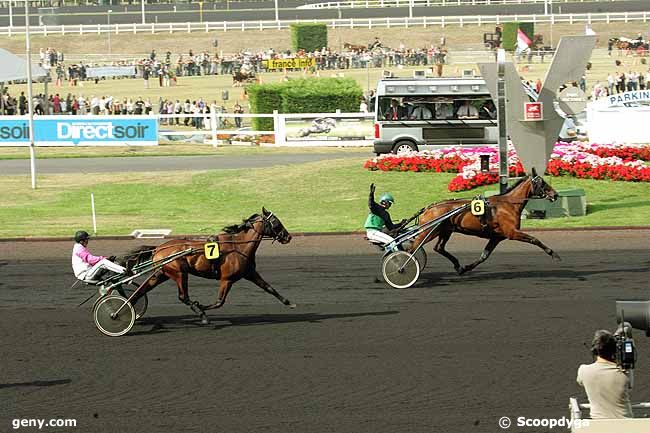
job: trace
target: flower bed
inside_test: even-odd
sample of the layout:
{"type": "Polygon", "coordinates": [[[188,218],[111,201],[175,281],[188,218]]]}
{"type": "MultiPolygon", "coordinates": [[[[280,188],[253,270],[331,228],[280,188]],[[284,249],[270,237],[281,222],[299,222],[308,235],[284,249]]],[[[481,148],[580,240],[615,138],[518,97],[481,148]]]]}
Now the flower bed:
{"type": "MultiPolygon", "coordinates": [[[[450,183],[448,187],[450,191],[462,191],[498,182],[498,148],[490,146],[468,148],[450,147],[433,151],[411,152],[398,155],[385,154],[367,161],[363,167],[369,170],[428,172],[453,172],[458,174],[450,183]],[[480,171],[480,155],[489,155],[490,170],[486,174],[480,171]]],[[[555,176],[569,175],[581,178],[606,179],[625,181],[650,182],[650,166],[645,165],[645,161],[650,161],[650,146],[614,145],[606,145],[577,142],[571,143],[557,142],[547,168],[547,174],[555,176]]],[[[524,169],[516,154],[514,147],[510,143],[508,151],[508,164],[510,176],[520,176],[524,174],[524,169]]]]}

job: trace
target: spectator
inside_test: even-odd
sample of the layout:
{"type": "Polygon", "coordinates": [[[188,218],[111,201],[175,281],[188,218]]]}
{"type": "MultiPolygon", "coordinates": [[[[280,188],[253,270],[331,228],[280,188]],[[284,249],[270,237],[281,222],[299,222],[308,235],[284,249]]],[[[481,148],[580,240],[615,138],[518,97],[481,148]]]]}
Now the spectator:
{"type": "Polygon", "coordinates": [[[473,105],[472,105],[470,100],[464,100],[462,104],[458,109],[456,114],[458,119],[478,119],[479,117],[478,109],[473,105]]]}
{"type": "MultiPolygon", "coordinates": [[[[234,104],[233,113],[236,114],[243,114],[244,110],[241,105],[237,101],[235,105],[234,104]]],[[[242,124],[242,118],[243,117],[237,116],[233,119],[235,119],[235,124],[237,128],[241,128],[242,124]]]]}
{"type": "Polygon", "coordinates": [[[368,113],[368,104],[366,103],[366,99],[362,97],[361,100],[359,110],[362,113],[368,113]]]}
{"type": "Polygon", "coordinates": [[[595,333],[592,343],[592,354],[595,358],[595,362],[587,365],[583,364],[579,367],[577,375],[577,382],[585,388],[590,404],[590,415],[592,419],[609,419],[632,418],[633,414],[630,399],[630,391],[633,385],[633,373],[623,371],[616,365],[616,341],[614,335],[604,329],[595,333]]]}

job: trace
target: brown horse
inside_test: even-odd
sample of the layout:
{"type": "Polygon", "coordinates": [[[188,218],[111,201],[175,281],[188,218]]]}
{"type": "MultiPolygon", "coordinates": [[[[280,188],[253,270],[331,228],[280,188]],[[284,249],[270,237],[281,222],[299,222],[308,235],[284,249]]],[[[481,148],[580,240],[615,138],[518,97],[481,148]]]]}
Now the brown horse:
{"type": "MultiPolygon", "coordinates": [[[[456,271],[460,275],[473,269],[488,258],[492,252],[501,241],[508,239],[529,243],[538,246],[555,260],[560,260],[560,256],[536,238],[520,230],[521,214],[529,198],[544,198],[554,202],[557,198],[557,192],[533,171],[532,175],[523,178],[503,194],[488,197],[484,217],[474,216],[468,206],[467,210],[453,216],[432,229],[421,233],[415,240],[410,248],[411,252],[420,245],[437,238],[434,250],[452,262],[456,271]],[[445,250],[445,246],[454,232],[475,236],[488,239],[488,243],[478,260],[466,266],[462,266],[454,255],[445,250]]],[[[469,204],[471,200],[458,199],[435,203],[427,207],[418,220],[420,225],[432,221],[453,209],[469,204]]]]}
{"type": "Polygon", "coordinates": [[[367,46],[358,44],[354,44],[348,43],[347,42],[343,44],[343,48],[346,50],[353,51],[365,51],[367,48],[367,46]]]}
{"type": "Polygon", "coordinates": [[[219,258],[210,260],[206,257],[204,249],[205,241],[172,240],[155,247],[144,247],[130,255],[139,257],[131,263],[127,262],[128,267],[151,259],[155,261],[162,260],[171,255],[191,248],[192,252],[177,259],[164,266],[143,283],[138,295],[142,295],[170,278],[177,284],[179,300],[188,306],[201,317],[202,323],[207,324],[208,320],[205,311],[223,306],[233,283],[243,278],[252,282],[274,296],[285,305],[294,308],[294,304],[282,296],[256,272],[255,253],[263,239],[273,239],[285,244],[290,242],[291,236],[277,217],[271,212],[263,208],[262,215],[254,214],[240,224],[223,228],[225,232],[208,238],[208,242],[217,242],[219,246],[219,258]],[[204,306],[190,299],[188,288],[188,278],[190,274],[204,278],[219,280],[220,285],[216,302],[210,305],[204,306]]]}

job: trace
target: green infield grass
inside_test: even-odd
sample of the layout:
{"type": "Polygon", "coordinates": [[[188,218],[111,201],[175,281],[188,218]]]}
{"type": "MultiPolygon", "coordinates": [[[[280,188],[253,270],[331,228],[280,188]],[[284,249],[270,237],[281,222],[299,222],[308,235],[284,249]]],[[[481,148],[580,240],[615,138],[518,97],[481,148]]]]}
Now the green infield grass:
{"type": "MultiPolygon", "coordinates": [[[[396,196],[396,203],[391,211],[394,219],[406,218],[420,208],[433,202],[450,198],[469,198],[494,186],[453,194],[446,189],[453,173],[371,172],[363,169],[364,158],[344,159],[270,168],[197,172],[130,173],[43,175],[38,178],[39,189],[31,190],[29,176],[4,176],[0,200],[0,237],[47,236],[70,236],[78,229],[92,230],[90,194],[94,193],[96,206],[98,235],[127,235],[135,229],[169,228],[176,234],[206,235],[218,232],[225,225],[235,223],[266,207],[276,213],[291,232],[334,232],[362,230],[367,211],[368,186],[372,182],[377,183],[377,192],[390,191],[396,196]]],[[[587,191],[588,215],[583,217],[523,221],[523,226],[564,228],[602,226],[645,226],[650,219],[650,184],[586,180],[567,177],[559,178],[547,177],[548,181],[557,189],[580,187],[587,191]]]]}

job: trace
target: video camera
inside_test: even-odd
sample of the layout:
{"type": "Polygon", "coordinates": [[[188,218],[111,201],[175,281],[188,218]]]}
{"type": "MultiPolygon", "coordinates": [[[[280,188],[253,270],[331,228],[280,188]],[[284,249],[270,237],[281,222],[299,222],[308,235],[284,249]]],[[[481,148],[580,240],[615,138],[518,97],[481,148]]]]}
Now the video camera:
{"type": "Polygon", "coordinates": [[[616,339],[617,345],[616,359],[617,363],[622,370],[629,370],[634,368],[636,357],[636,349],[632,335],[632,328],[644,330],[647,336],[650,336],[650,301],[617,301],[617,321],[620,325],[614,335],[616,339]]]}

